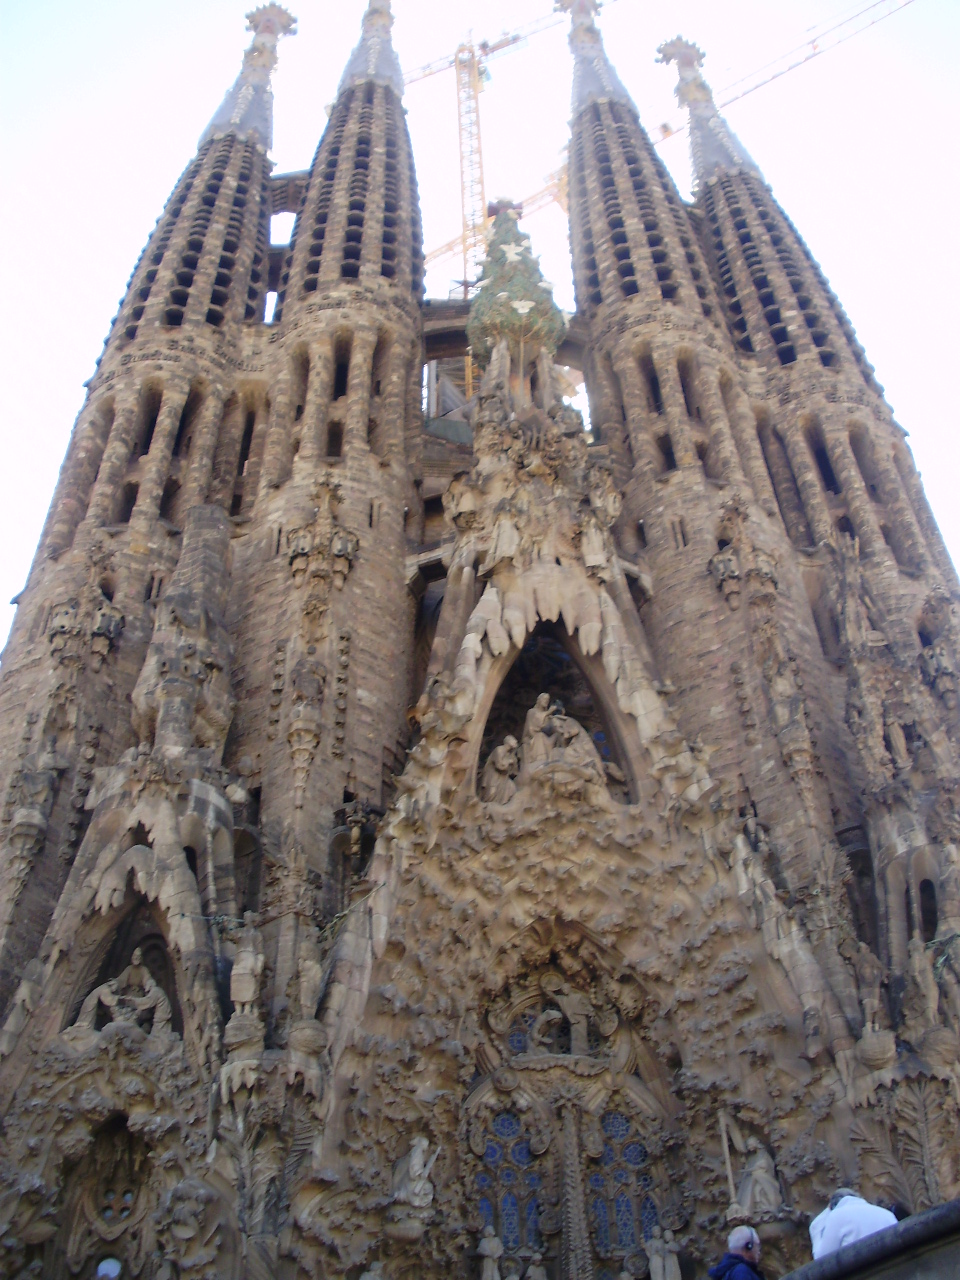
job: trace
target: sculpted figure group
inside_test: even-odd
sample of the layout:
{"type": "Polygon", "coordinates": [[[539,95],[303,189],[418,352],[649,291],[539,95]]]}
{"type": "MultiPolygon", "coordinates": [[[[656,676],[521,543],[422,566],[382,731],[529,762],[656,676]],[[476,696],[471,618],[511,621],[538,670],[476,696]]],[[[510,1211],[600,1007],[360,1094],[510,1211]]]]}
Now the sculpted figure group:
{"type": "Polygon", "coordinates": [[[541,693],[526,716],[521,744],[509,734],[502,744],[491,752],[481,777],[481,797],[486,803],[505,804],[512,800],[518,789],[547,774],[562,786],[605,785],[605,773],[603,763],[591,737],[577,721],[566,714],[563,704],[551,699],[550,693],[541,693]]]}

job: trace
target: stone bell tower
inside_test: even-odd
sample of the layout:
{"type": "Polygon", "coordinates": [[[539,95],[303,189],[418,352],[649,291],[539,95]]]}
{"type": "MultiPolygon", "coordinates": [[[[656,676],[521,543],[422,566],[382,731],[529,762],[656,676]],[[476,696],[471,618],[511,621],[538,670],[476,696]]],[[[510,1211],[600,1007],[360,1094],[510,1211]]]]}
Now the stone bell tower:
{"type": "Polygon", "coordinates": [[[595,0],[562,0],[572,19],[571,245],[578,315],[561,314],[512,205],[498,207],[471,300],[425,302],[418,194],[388,0],[371,0],[310,169],[273,174],[270,76],[294,18],[272,3],[248,14],[253,44],[137,264],[77,423],[0,673],[0,1277],[96,1280],[520,1280],[701,1280],[732,1224],[754,1225],[771,1275],[807,1260],[809,1220],[840,1183],[914,1213],[960,1195],[959,585],[897,425],[839,303],[754,163],[716,110],[697,47],[679,38],[661,47],[691,118],[696,199],[681,200],[602,44],[595,0]],[[423,419],[423,360],[469,353],[482,369],[479,393],[439,419],[423,419]],[[557,365],[580,362],[590,396],[592,430],[563,398],[557,365]],[[270,244],[271,215],[297,213],[290,246],[270,244]]]}

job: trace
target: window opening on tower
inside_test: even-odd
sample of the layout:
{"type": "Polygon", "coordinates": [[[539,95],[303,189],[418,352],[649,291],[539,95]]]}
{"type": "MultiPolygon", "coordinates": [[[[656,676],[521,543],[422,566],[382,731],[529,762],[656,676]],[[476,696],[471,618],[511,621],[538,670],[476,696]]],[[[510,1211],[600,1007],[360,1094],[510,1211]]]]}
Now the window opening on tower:
{"type": "Polygon", "coordinates": [[[665,413],[665,409],[660,382],[653,359],[649,351],[644,351],[639,358],[639,368],[644,380],[647,396],[648,408],[651,412],[661,416],[665,413]]]}
{"type": "Polygon", "coordinates": [[[203,390],[195,384],[191,389],[182,411],[180,418],[171,456],[176,458],[188,456],[192,440],[192,430],[204,398],[203,390]]]}
{"type": "Polygon", "coordinates": [[[157,384],[148,384],[141,393],[141,425],[139,435],[139,446],[137,452],[140,457],[145,456],[149,453],[160,412],[163,397],[161,389],[157,384]]]}
{"type": "Polygon", "coordinates": [[[333,399],[338,400],[346,396],[348,391],[352,343],[350,336],[342,336],[337,339],[334,357],[335,361],[333,399]]]}
{"type": "Polygon", "coordinates": [[[251,408],[246,412],[237,465],[237,477],[243,476],[250,456],[256,420],[256,411],[251,408]]]}
{"type": "Polygon", "coordinates": [[[665,433],[656,438],[656,444],[661,456],[662,468],[663,473],[675,472],[678,468],[672,442],[669,434],[665,433]]]}
{"type": "Polygon", "coordinates": [[[822,429],[819,424],[814,423],[807,426],[805,433],[807,443],[816,463],[824,488],[829,492],[837,496],[841,495],[843,491],[832,464],[826,444],[822,429]]]}

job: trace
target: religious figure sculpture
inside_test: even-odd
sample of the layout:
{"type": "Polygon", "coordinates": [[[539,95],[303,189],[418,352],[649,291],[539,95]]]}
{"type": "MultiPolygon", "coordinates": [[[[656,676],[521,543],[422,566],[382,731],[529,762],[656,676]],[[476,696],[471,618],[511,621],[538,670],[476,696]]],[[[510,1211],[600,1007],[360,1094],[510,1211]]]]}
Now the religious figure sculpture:
{"type": "Polygon", "coordinates": [[[539,1252],[535,1252],[532,1257],[526,1271],[524,1280],[547,1280],[547,1273],[542,1264],[542,1254],[539,1252]]]}
{"type": "Polygon", "coordinates": [[[99,1018],[106,1016],[108,1022],[130,1026],[149,1027],[151,1036],[157,1037],[171,1029],[172,1012],[169,1000],[144,963],[141,949],[137,948],[133,953],[130,963],[119,976],[94,989],[83,1002],[74,1027],[82,1031],[96,1032],[99,1018]]]}
{"type": "Polygon", "coordinates": [[[728,543],[717,552],[708,563],[707,567],[728,605],[734,611],[740,607],[741,576],[739,555],[735,547],[728,543]]]}
{"type": "Polygon", "coordinates": [[[478,1253],[483,1260],[481,1271],[481,1280],[501,1280],[499,1268],[499,1260],[502,1256],[504,1251],[504,1245],[497,1236],[493,1226],[489,1224],[484,1227],[481,1239],[478,1245],[478,1253]]]}
{"type": "Polygon", "coordinates": [[[255,925],[256,918],[255,913],[247,911],[244,916],[244,922],[237,939],[235,959],[231,973],[230,992],[236,1012],[242,1015],[256,1014],[261,978],[265,963],[265,953],[259,930],[255,925]]]}
{"type": "Polygon", "coordinates": [[[675,1241],[673,1232],[669,1230],[662,1231],[658,1224],[651,1228],[650,1238],[643,1241],[643,1247],[648,1259],[650,1280],[680,1280],[679,1247],[675,1241]]]}
{"type": "Polygon", "coordinates": [[[412,1140],[409,1153],[395,1164],[393,1176],[393,1199],[395,1203],[406,1204],[418,1209],[428,1208],[432,1203],[434,1195],[434,1187],[429,1175],[439,1154],[439,1148],[428,1160],[429,1141],[426,1137],[418,1136],[412,1140]]]}
{"type": "Polygon", "coordinates": [[[547,762],[550,758],[552,743],[547,731],[551,721],[551,701],[549,693],[541,693],[526,716],[523,734],[522,758],[523,774],[528,775],[539,765],[547,762]]]}
{"type": "Polygon", "coordinates": [[[746,1143],[748,1157],[737,1192],[736,1200],[744,1216],[751,1221],[756,1221],[767,1215],[776,1215],[784,1203],[774,1160],[769,1151],[754,1137],[750,1137],[746,1143]]]}
{"type": "Polygon", "coordinates": [[[878,1016],[880,1008],[880,988],[886,977],[885,969],[866,943],[860,942],[853,960],[857,976],[864,1019],[864,1034],[878,1030],[878,1016]]]}
{"type": "Polygon", "coordinates": [[[481,797],[486,803],[507,804],[516,793],[515,779],[519,770],[518,743],[513,736],[508,735],[502,745],[493,750],[484,767],[481,782],[481,797]]]}
{"type": "Polygon", "coordinates": [[[440,1152],[440,1147],[428,1159],[429,1141],[423,1134],[412,1138],[409,1152],[394,1164],[392,1179],[392,1196],[387,1215],[386,1233],[392,1239],[415,1241],[422,1236],[429,1219],[435,1191],[430,1173],[440,1152]]]}

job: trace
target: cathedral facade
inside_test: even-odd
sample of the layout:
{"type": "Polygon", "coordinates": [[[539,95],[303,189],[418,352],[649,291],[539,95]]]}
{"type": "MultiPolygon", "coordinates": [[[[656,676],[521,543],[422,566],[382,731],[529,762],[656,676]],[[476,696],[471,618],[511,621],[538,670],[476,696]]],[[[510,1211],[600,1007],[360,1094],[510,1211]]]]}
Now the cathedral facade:
{"type": "Polygon", "coordinates": [[[749,155],[718,114],[694,44],[664,44],[690,118],[696,196],[682,201],[603,47],[592,0],[570,0],[574,70],[568,195],[577,314],[560,313],[510,205],[496,206],[482,275],[469,301],[426,301],[419,199],[388,0],[372,0],[309,172],[273,174],[270,76],[294,20],[275,3],[249,14],[253,45],[138,261],[79,414],[0,675],[0,1276],[41,1278],[463,1280],[694,1280],[705,1275],[732,1223],[756,1226],[772,1276],[808,1260],[807,1223],[840,1184],[911,1214],[960,1195],[959,584],[903,438],[841,305],[749,155]],[[592,429],[564,398],[560,366],[583,371],[592,429]],[[290,246],[270,245],[271,215],[297,213],[290,246]],[[469,353],[481,381],[472,396],[452,376],[469,353]]]}

